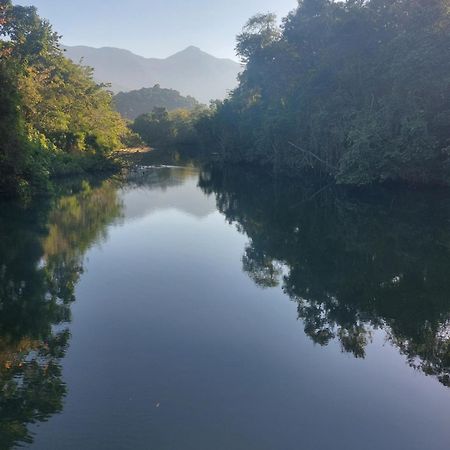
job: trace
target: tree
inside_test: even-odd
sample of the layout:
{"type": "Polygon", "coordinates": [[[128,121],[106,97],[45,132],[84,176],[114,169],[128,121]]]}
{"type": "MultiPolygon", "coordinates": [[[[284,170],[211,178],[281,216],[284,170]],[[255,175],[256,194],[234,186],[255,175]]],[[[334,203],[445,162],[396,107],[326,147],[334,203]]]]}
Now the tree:
{"type": "Polygon", "coordinates": [[[450,61],[447,55],[450,42],[450,9],[448,0],[432,0],[424,5],[424,1],[352,0],[337,2],[329,0],[302,0],[278,28],[273,14],[258,15],[249,21],[237,39],[237,52],[247,66],[240,77],[240,82],[229,98],[216,108],[202,137],[210,148],[216,147],[224,161],[249,162],[272,166],[277,171],[316,171],[343,184],[367,184],[391,181],[411,183],[450,184],[450,136],[448,130],[450,118],[450,61]]]}
{"type": "Polygon", "coordinates": [[[156,107],[162,107],[170,111],[178,109],[183,109],[192,110],[200,105],[193,97],[189,96],[184,97],[178,91],[171,89],[164,89],[157,85],[151,88],[145,88],[128,92],[121,92],[114,96],[114,105],[118,112],[125,118],[130,120],[134,120],[140,115],[150,113],[156,107]]]}
{"type": "Polygon", "coordinates": [[[126,132],[126,125],[112,107],[112,94],[105,90],[105,86],[96,84],[93,80],[91,69],[79,67],[65,58],[59,44],[59,37],[48,22],[38,16],[35,8],[12,5],[10,1],[3,1],[0,5],[0,104],[1,119],[0,124],[0,174],[4,174],[0,180],[0,191],[12,194],[43,190],[47,188],[49,176],[111,166],[109,155],[111,151],[121,145],[121,138],[126,132]]]}
{"type": "Polygon", "coordinates": [[[247,63],[258,57],[264,50],[269,47],[280,38],[281,34],[276,22],[277,18],[275,14],[269,13],[265,14],[258,14],[249,19],[244,28],[241,34],[237,35],[237,40],[236,51],[244,63],[247,63]]]}

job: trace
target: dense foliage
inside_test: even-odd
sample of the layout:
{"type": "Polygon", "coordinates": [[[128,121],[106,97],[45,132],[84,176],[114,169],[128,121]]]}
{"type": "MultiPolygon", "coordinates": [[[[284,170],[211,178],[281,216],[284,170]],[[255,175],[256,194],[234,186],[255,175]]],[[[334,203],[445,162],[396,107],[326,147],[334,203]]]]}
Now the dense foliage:
{"type": "Polygon", "coordinates": [[[348,0],[340,2],[329,0],[300,0],[298,8],[286,16],[280,28],[273,14],[257,15],[249,21],[237,41],[237,52],[247,66],[240,77],[240,85],[227,100],[217,105],[213,116],[205,118],[198,124],[203,140],[210,147],[216,145],[223,161],[260,163],[289,170],[310,169],[318,170],[345,184],[367,184],[392,180],[414,183],[449,184],[450,177],[450,0],[348,0]]]}
{"type": "Polygon", "coordinates": [[[49,23],[38,16],[35,7],[13,6],[9,0],[0,0],[0,193],[16,194],[46,188],[50,176],[91,169],[100,169],[109,165],[108,156],[111,151],[121,145],[121,136],[127,134],[124,122],[111,106],[112,98],[102,85],[98,85],[93,81],[91,69],[78,66],[65,58],[59,46],[59,37],[52,29],[49,23]]]}
{"type": "Polygon", "coordinates": [[[114,105],[116,109],[125,119],[133,120],[143,114],[151,113],[156,108],[164,108],[170,111],[181,109],[192,110],[199,106],[197,100],[191,96],[182,96],[177,90],[161,88],[158,84],[153,87],[127,92],[121,92],[114,96],[114,105]]]}
{"type": "Polygon", "coordinates": [[[208,110],[200,106],[192,110],[180,109],[168,112],[166,108],[156,107],[151,113],[140,115],[131,125],[131,130],[136,133],[142,138],[144,142],[153,147],[188,146],[197,144],[199,139],[197,128],[197,124],[201,121],[204,116],[209,114],[208,110]]]}

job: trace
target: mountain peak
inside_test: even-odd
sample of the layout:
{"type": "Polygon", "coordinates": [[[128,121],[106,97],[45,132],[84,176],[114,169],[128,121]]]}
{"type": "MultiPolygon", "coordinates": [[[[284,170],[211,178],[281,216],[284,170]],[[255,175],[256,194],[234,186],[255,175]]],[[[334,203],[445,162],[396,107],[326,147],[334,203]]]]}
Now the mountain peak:
{"type": "Polygon", "coordinates": [[[189,53],[196,52],[202,52],[202,50],[198,47],[192,45],[187,47],[181,52],[191,52],[189,53]]]}
{"type": "Polygon", "coordinates": [[[168,57],[167,59],[176,58],[181,56],[190,58],[198,56],[206,56],[213,57],[213,56],[208,54],[203,51],[198,47],[191,45],[180,51],[168,57]]]}
{"type": "Polygon", "coordinates": [[[107,50],[87,47],[66,47],[67,51],[66,55],[76,63],[83,58],[83,63],[95,69],[94,75],[96,80],[100,82],[110,82],[114,92],[135,90],[160,84],[162,88],[173,88],[185,96],[190,95],[207,105],[211,99],[224,99],[229,91],[237,85],[237,76],[242,67],[236,62],[226,59],[218,58],[205,52],[196,46],[189,46],[183,50],[167,58],[145,58],[123,50],[111,48],[107,50]]]}

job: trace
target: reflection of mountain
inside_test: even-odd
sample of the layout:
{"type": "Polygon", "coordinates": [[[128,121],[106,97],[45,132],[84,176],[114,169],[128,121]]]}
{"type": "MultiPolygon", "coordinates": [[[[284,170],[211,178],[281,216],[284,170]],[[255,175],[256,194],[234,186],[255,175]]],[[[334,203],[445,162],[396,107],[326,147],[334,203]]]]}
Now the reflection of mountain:
{"type": "Polygon", "coordinates": [[[219,210],[243,232],[249,236],[249,243],[243,255],[243,268],[256,283],[263,287],[282,285],[284,290],[298,305],[298,313],[303,322],[306,333],[317,343],[324,345],[335,339],[340,342],[342,350],[363,358],[373,328],[383,329],[391,343],[406,356],[410,365],[426,374],[435,376],[443,384],[450,385],[450,231],[450,204],[447,195],[392,192],[365,193],[363,201],[344,193],[312,187],[303,187],[286,180],[271,180],[265,175],[234,170],[229,172],[212,171],[202,173],[200,185],[206,193],[215,193],[219,210]]]}
{"type": "Polygon", "coordinates": [[[74,289],[83,270],[83,256],[87,249],[104,234],[106,226],[121,213],[121,205],[117,199],[115,187],[108,182],[94,189],[85,181],[77,194],[60,197],[54,204],[39,202],[39,208],[23,208],[17,205],[4,205],[5,214],[0,215],[0,428],[0,448],[7,449],[21,442],[31,443],[33,439],[26,428],[29,424],[45,420],[61,410],[66,387],[62,378],[60,361],[64,356],[69,340],[70,305],[74,300],[74,289]]]}
{"type": "Polygon", "coordinates": [[[200,219],[207,216],[216,210],[214,197],[206,198],[197,187],[198,181],[198,170],[192,167],[157,167],[153,168],[140,168],[130,174],[128,186],[124,191],[124,196],[126,197],[124,213],[127,219],[136,219],[144,217],[158,210],[175,209],[200,219]]]}

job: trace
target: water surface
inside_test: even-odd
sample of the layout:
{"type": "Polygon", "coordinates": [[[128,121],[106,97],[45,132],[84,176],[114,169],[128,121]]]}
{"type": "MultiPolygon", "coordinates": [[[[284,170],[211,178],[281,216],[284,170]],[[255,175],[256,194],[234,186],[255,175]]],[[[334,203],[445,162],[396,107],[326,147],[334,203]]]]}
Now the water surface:
{"type": "Polygon", "coordinates": [[[27,207],[1,203],[0,225],[0,449],[20,446],[36,449],[275,450],[308,449],[447,449],[450,441],[450,398],[449,381],[450,351],[450,202],[446,193],[382,192],[351,193],[306,183],[272,179],[261,173],[159,167],[136,170],[125,184],[116,180],[83,183],[53,201],[41,201],[27,207]]]}

